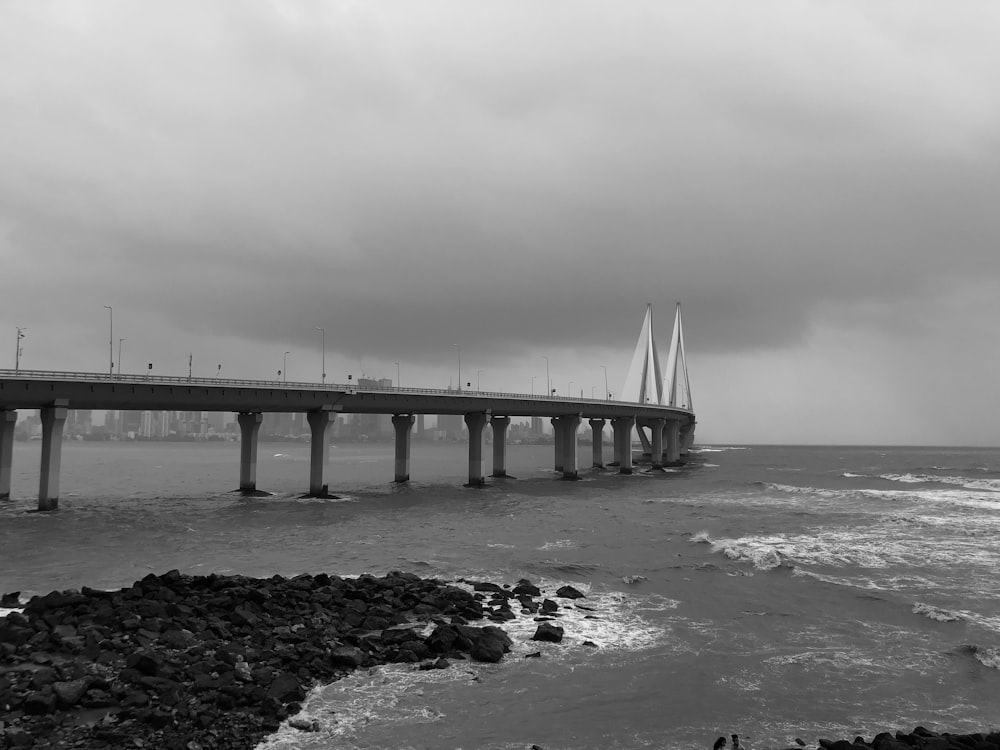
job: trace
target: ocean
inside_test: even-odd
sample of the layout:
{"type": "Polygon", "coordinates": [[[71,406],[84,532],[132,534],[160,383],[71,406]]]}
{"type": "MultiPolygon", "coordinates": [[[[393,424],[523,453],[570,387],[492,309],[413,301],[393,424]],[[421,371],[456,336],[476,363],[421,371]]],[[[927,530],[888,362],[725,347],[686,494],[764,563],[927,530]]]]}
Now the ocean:
{"type": "MultiPolygon", "coordinates": [[[[550,594],[569,583],[587,594],[585,600],[559,600],[566,637],[560,645],[530,641],[536,623],[528,615],[505,625],[516,643],[500,665],[459,663],[446,670],[417,671],[400,665],[366,671],[312,692],[302,710],[322,728],[314,734],[283,728],[261,750],[388,748],[543,748],[550,750],[624,748],[710,748],[716,737],[737,733],[750,750],[789,747],[797,737],[809,743],[923,726],[941,731],[970,732],[1000,727],[1000,451],[991,449],[858,447],[701,446],[680,469],[627,476],[585,469],[576,483],[555,478],[551,446],[508,446],[508,478],[479,489],[463,488],[468,457],[464,444],[413,443],[410,484],[394,485],[392,444],[347,444],[331,446],[328,479],[338,499],[301,499],[308,482],[308,444],[260,444],[257,480],[270,497],[243,498],[231,492],[239,478],[237,443],[70,443],[64,445],[59,511],[35,514],[39,444],[15,444],[12,500],[0,503],[0,592],[45,593],[53,589],[126,586],[150,572],[231,573],[259,576],[328,572],[346,576],[404,570],[428,577],[513,583],[528,578],[550,594]]],[[[580,444],[581,467],[590,463],[590,447],[580,444]]]]}

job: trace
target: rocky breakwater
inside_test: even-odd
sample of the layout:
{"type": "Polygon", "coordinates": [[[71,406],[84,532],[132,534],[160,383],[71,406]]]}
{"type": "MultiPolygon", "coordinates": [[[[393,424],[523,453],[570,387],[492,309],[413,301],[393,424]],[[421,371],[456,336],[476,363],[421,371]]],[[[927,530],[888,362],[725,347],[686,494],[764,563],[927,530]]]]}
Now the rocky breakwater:
{"type": "MultiPolygon", "coordinates": [[[[0,747],[92,748],[120,746],[192,750],[203,748],[250,748],[299,710],[307,690],[315,684],[332,682],[355,669],[402,661],[423,669],[444,668],[453,660],[499,661],[513,643],[498,625],[472,626],[469,621],[507,619],[511,600],[547,621],[542,609],[553,605],[535,602],[529,582],[523,581],[517,594],[493,584],[471,584],[474,591],[401,572],[350,579],[325,574],[257,579],[239,576],[189,576],[172,571],[160,576],[150,574],[130,587],[113,592],[90,589],[59,591],[32,599],[0,620],[0,747]]],[[[6,596],[8,605],[17,602],[16,594],[6,596]]]]}

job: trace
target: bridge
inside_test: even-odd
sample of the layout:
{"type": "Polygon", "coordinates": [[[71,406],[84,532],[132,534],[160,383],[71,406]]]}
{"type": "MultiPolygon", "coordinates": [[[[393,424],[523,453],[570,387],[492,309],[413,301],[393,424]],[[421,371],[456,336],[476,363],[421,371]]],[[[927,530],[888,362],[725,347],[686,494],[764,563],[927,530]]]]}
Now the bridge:
{"type": "Polygon", "coordinates": [[[311,437],[309,495],[321,497],[327,494],[328,429],[332,416],[341,413],[391,414],[395,433],[395,482],[410,480],[410,437],[416,414],[462,415],[468,430],[469,486],[484,485],[483,434],[487,422],[493,431],[492,477],[506,477],[506,432],[512,417],[543,417],[551,419],[554,431],[554,469],[567,479],[578,479],[577,432],[585,419],[592,430],[593,468],[603,469],[603,430],[610,420],[614,452],[612,465],[625,474],[633,473],[632,436],[637,431],[654,470],[680,462],[693,443],[695,426],[678,305],[665,382],[652,332],[651,306],[647,306],[646,316],[620,400],[543,396],[499,392],[385,387],[360,387],[356,385],[46,371],[0,370],[0,499],[10,498],[14,432],[18,409],[40,409],[42,441],[38,510],[52,510],[58,507],[61,449],[67,409],[215,411],[236,413],[241,435],[240,492],[256,493],[257,435],[265,412],[305,412],[311,437]]]}

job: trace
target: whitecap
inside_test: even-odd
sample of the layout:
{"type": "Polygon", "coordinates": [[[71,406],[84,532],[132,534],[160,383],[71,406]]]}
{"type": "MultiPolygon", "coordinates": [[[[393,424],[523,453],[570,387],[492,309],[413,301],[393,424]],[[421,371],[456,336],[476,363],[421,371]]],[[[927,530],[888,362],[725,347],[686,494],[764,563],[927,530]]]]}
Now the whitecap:
{"type": "Polygon", "coordinates": [[[914,604],[912,609],[913,613],[923,615],[929,619],[941,622],[947,622],[960,621],[964,619],[962,616],[955,612],[927,604],[918,602],[914,604]]]}
{"type": "Polygon", "coordinates": [[[545,551],[553,549],[566,549],[575,547],[576,545],[572,540],[566,539],[562,539],[560,540],[546,542],[536,549],[541,551],[545,551]]]}

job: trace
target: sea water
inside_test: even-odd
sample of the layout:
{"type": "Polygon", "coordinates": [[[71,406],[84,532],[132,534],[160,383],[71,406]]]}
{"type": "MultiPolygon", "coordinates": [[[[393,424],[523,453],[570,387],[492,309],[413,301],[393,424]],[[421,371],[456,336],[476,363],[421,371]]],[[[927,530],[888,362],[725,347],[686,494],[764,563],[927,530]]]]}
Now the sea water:
{"type": "MultiPolygon", "coordinates": [[[[414,443],[410,484],[394,485],[392,444],[333,445],[328,475],[336,499],[303,499],[308,477],[308,445],[291,443],[261,444],[257,483],[273,495],[247,499],[231,492],[239,475],[237,444],[65,443],[59,511],[36,514],[38,444],[15,445],[13,499],[0,504],[0,592],[20,590],[23,596],[79,586],[122,587],[151,572],[234,573],[259,576],[328,572],[347,576],[398,569],[447,580],[534,581],[549,594],[568,583],[586,593],[585,600],[560,600],[565,639],[559,645],[530,641],[536,623],[527,615],[504,625],[516,641],[512,653],[496,666],[462,661],[447,670],[420,671],[402,664],[363,671],[312,692],[302,710],[321,730],[311,734],[285,727],[263,745],[268,750],[344,748],[665,748],[709,748],[717,736],[739,733],[745,746],[762,749],[923,725],[943,731],[967,732],[1000,727],[1000,454],[988,449],[703,446],[678,470],[628,475],[582,469],[582,482],[561,481],[552,470],[552,446],[508,446],[508,478],[479,489],[462,488],[467,459],[463,444],[414,443]]],[[[580,445],[581,466],[590,459],[589,446],[580,445]]]]}

